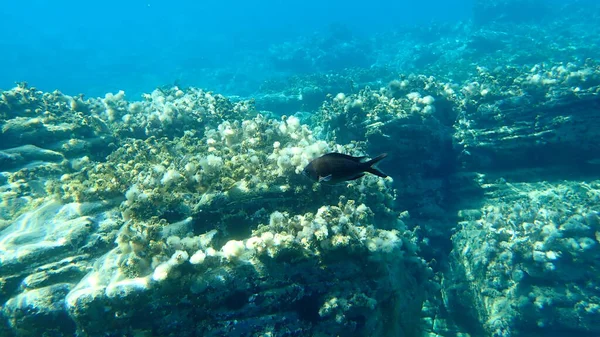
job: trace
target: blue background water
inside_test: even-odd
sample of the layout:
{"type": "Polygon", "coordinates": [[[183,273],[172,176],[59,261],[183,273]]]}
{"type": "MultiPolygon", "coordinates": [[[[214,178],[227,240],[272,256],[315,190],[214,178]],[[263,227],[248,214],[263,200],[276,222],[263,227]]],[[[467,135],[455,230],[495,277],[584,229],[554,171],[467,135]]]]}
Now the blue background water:
{"type": "Polygon", "coordinates": [[[171,84],[182,81],[189,85],[211,88],[215,87],[214,78],[207,79],[201,69],[233,69],[247,76],[268,78],[269,74],[251,72],[244,62],[254,62],[245,55],[263,55],[271,45],[326,29],[333,24],[339,24],[349,28],[353,33],[368,35],[397,28],[404,25],[429,24],[433,21],[455,21],[468,18],[471,14],[472,0],[456,1],[439,0],[422,2],[382,0],[360,1],[329,1],[315,0],[293,1],[185,1],[122,1],[110,0],[98,2],[30,0],[5,2],[0,9],[0,30],[2,34],[0,41],[1,89],[9,89],[17,81],[25,81],[43,90],[49,91],[57,89],[68,94],[84,93],[89,96],[97,96],[123,89],[131,99],[158,86],[171,84]]]}

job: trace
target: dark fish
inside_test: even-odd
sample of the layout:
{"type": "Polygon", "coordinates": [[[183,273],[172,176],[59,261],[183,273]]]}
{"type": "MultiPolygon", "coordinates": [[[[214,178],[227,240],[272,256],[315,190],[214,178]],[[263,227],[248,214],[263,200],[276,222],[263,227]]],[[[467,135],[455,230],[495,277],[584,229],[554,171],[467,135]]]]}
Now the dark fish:
{"type": "Polygon", "coordinates": [[[346,181],[358,179],[365,175],[365,171],[371,173],[383,178],[388,176],[373,166],[388,155],[385,153],[367,161],[363,161],[366,157],[355,157],[339,153],[329,153],[311,161],[304,169],[302,173],[310,178],[319,182],[330,184],[334,184],[346,181]]]}

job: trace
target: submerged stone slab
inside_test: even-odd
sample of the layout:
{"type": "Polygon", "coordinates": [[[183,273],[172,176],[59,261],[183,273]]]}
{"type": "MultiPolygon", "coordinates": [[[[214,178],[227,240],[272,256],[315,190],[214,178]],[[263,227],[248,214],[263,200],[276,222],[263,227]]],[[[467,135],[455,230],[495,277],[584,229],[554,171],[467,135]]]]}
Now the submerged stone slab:
{"type": "Polygon", "coordinates": [[[13,298],[6,302],[2,309],[2,314],[7,320],[10,327],[17,336],[41,336],[51,334],[59,336],[67,336],[75,333],[75,324],[68,316],[65,306],[64,298],[72,286],[67,283],[58,283],[50,286],[31,290],[23,293],[13,298]]]}
{"type": "Polygon", "coordinates": [[[87,271],[88,265],[94,255],[102,254],[102,252],[90,250],[91,246],[99,249],[103,247],[94,244],[96,235],[106,235],[107,225],[104,213],[111,203],[100,202],[92,204],[83,204],[73,203],[64,205],[57,201],[51,200],[23,214],[0,232],[0,299],[6,299],[35,288],[50,286],[57,283],[72,282],[78,281],[87,271]]]}
{"type": "Polygon", "coordinates": [[[19,167],[30,168],[37,166],[44,165],[48,163],[59,162],[65,159],[61,153],[45,149],[32,145],[24,145],[18,147],[7,149],[0,151],[0,170],[4,171],[5,170],[19,168],[19,167]]]}
{"type": "Polygon", "coordinates": [[[485,73],[485,77],[478,82],[467,83],[462,89],[465,94],[455,128],[454,139],[460,165],[468,170],[482,170],[489,171],[510,170],[536,167],[540,168],[589,166],[599,158],[600,146],[596,140],[599,136],[600,118],[597,113],[600,106],[600,66],[591,60],[582,66],[568,65],[558,65],[553,67],[535,66],[528,72],[515,74],[485,73]],[[506,84],[499,86],[497,78],[503,78],[506,84]]]}
{"type": "Polygon", "coordinates": [[[81,245],[93,230],[93,218],[76,216],[77,212],[74,205],[66,207],[57,202],[50,201],[38,209],[22,216],[0,233],[0,245],[1,249],[0,258],[1,263],[0,273],[8,273],[22,270],[25,265],[27,269],[46,263],[58,260],[71,250],[71,247],[81,245]],[[62,218],[61,213],[72,213],[62,218]]]}
{"type": "Polygon", "coordinates": [[[450,262],[451,272],[447,273],[443,291],[447,306],[457,321],[467,325],[467,330],[478,331],[490,336],[563,336],[569,334],[584,336],[600,336],[600,290],[596,281],[600,268],[600,214],[597,209],[600,196],[600,181],[594,180],[590,182],[565,181],[553,183],[516,183],[486,181],[482,187],[487,196],[480,209],[464,210],[459,213],[462,219],[460,228],[452,238],[454,247],[450,262]]]}

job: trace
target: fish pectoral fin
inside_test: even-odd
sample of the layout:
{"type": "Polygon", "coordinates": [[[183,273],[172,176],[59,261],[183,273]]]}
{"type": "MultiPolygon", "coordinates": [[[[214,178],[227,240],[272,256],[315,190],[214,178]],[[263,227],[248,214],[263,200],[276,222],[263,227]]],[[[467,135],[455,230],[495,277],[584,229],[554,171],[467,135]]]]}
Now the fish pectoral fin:
{"type": "Polygon", "coordinates": [[[319,182],[326,182],[331,180],[332,178],[332,174],[330,174],[328,175],[323,177],[319,177],[319,182]]]}

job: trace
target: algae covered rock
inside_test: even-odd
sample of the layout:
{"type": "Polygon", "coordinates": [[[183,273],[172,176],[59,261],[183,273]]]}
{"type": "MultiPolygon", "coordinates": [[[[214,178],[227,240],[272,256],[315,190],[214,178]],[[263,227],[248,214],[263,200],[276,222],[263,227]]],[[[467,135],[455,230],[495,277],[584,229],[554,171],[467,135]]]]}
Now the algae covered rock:
{"type": "Polygon", "coordinates": [[[0,121],[2,125],[0,136],[0,150],[16,148],[23,146],[34,146],[44,149],[59,152],[69,158],[79,155],[85,150],[88,155],[99,156],[106,153],[112,140],[111,134],[107,133],[106,124],[96,116],[86,114],[87,108],[80,97],[72,97],[59,92],[45,93],[21,83],[17,88],[2,93],[2,100],[0,100],[0,121]]]}
{"type": "Polygon", "coordinates": [[[416,317],[429,288],[430,271],[416,253],[415,235],[407,229],[394,205],[395,195],[391,179],[370,177],[336,186],[323,186],[303,177],[301,171],[309,161],[327,152],[336,151],[357,155],[366,153],[360,141],[341,145],[321,139],[295,116],[272,119],[255,111],[251,101],[231,102],[224,97],[199,90],[162,89],[145,96],[142,102],[129,102],[122,91],[96,100],[20,88],[9,94],[10,109],[3,111],[4,138],[25,125],[21,121],[42,114],[34,124],[41,135],[2,150],[3,170],[1,196],[10,209],[1,211],[0,296],[4,304],[0,332],[10,335],[23,336],[47,333],[46,324],[53,323],[55,336],[151,334],[187,336],[208,335],[370,335],[373,330],[382,335],[413,334],[419,327],[410,324],[409,317],[416,317]],[[41,110],[14,109],[21,96],[60,103],[41,110]],[[62,131],[48,134],[59,120],[62,131]],[[110,144],[96,141],[100,139],[110,140],[110,144]]]}
{"type": "MultiPolygon", "coordinates": [[[[417,315],[427,287],[418,286],[418,280],[427,276],[428,272],[423,262],[415,258],[410,235],[399,221],[393,230],[382,230],[374,228],[372,212],[365,206],[349,201],[344,205],[323,207],[315,213],[291,216],[277,211],[271,214],[269,223],[261,225],[246,239],[228,241],[219,249],[211,232],[193,237],[177,238],[171,235],[159,255],[151,256],[159,251],[146,248],[136,251],[133,244],[115,249],[100,259],[93,271],[67,296],[68,311],[80,327],[91,333],[120,331],[122,324],[135,318],[138,329],[166,334],[177,332],[179,336],[245,334],[337,334],[370,335],[373,330],[384,336],[411,333],[409,321],[404,321],[395,314],[417,315]],[[136,262],[154,268],[144,273],[126,276],[119,261],[129,260],[134,256],[147,262],[136,262]],[[100,318],[100,322],[90,319],[90,315],[100,318]],[[407,294],[406,288],[415,289],[407,294]],[[130,311],[133,305],[139,310],[130,311]]],[[[175,226],[191,226],[189,221],[175,226]]],[[[172,234],[172,230],[165,230],[162,235],[172,234]]]]}
{"type": "Polygon", "coordinates": [[[412,213],[426,214],[432,217],[443,217],[441,208],[445,200],[442,192],[443,178],[453,167],[452,128],[456,113],[455,111],[457,96],[451,83],[443,83],[432,77],[409,75],[390,82],[388,86],[377,90],[367,88],[356,94],[348,95],[340,93],[325,102],[314,118],[314,123],[321,128],[321,132],[341,143],[352,141],[361,142],[372,154],[388,153],[388,158],[398,164],[388,165],[384,160],[380,166],[383,171],[395,178],[395,185],[398,189],[397,201],[412,213]]]}
{"type": "Polygon", "coordinates": [[[585,165],[587,161],[596,159],[598,151],[597,134],[599,128],[596,114],[600,100],[600,69],[595,62],[588,60],[584,65],[570,64],[549,66],[537,65],[526,72],[517,72],[506,69],[495,73],[483,70],[482,80],[465,84],[462,89],[464,96],[461,100],[463,108],[455,126],[456,132],[454,136],[455,141],[461,151],[459,158],[462,165],[471,169],[502,170],[530,167],[576,165],[585,165]]]}
{"type": "MultiPolygon", "coordinates": [[[[600,271],[598,234],[600,229],[598,201],[599,189],[598,181],[588,182],[563,181],[554,183],[488,183],[488,197],[480,210],[463,210],[461,228],[453,237],[454,247],[451,264],[453,272],[444,291],[451,307],[472,309],[468,311],[454,313],[463,321],[478,322],[486,335],[502,336],[523,335],[540,336],[569,331],[584,331],[592,335],[600,333],[598,326],[599,290],[594,281],[600,271]]],[[[475,323],[470,329],[478,329],[475,323]]]]}
{"type": "Polygon", "coordinates": [[[580,64],[540,64],[530,68],[507,67],[490,70],[480,67],[477,79],[464,82],[455,101],[459,112],[453,137],[459,166],[450,180],[454,192],[464,198],[456,204],[459,224],[453,235],[449,266],[441,292],[453,321],[462,323],[464,330],[476,335],[507,336],[537,336],[562,335],[576,331],[584,335],[596,336],[598,290],[591,280],[597,272],[598,242],[596,237],[598,208],[596,162],[596,133],[598,94],[598,69],[594,61],[589,60],[580,64]]]}

